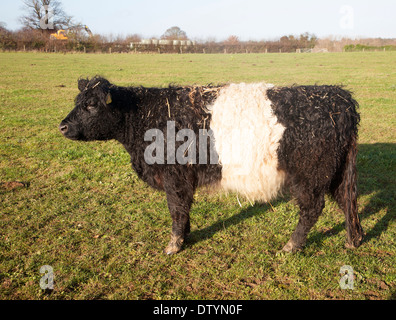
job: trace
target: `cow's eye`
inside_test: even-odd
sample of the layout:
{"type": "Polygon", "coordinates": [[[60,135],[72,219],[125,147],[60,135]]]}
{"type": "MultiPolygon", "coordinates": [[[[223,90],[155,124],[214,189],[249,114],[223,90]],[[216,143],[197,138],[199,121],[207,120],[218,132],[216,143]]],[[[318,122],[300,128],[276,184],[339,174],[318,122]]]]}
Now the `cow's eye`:
{"type": "Polygon", "coordinates": [[[96,110],[96,107],[93,105],[89,105],[88,107],[87,105],[87,110],[91,112],[96,110]]]}

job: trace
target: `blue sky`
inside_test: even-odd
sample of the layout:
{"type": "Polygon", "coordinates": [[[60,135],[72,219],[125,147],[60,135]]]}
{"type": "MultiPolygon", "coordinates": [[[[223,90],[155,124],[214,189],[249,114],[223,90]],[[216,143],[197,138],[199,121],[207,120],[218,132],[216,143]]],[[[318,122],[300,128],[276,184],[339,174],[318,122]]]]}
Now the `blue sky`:
{"type": "MultiPolygon", "coordinates": [[[[62,0],[64,10],[78,21],[88,25],[94,33],[124,35],[137,33],[145,38],[161,36],[168,27],[178,26],[185,31],[191,39],[206,39],[210,37],[220,41],[231,35],[236,35],[242,40],[253,40],[272,39],[285,35],[292,34],[296,35],[306,32],[313,33],[320,37],[332,35],[340,36],[396,38],[396,0],[298,0],[274,0],[270,1],[260,0],[129,0],[62,0]]],[[[8,29],[14,30],[20,28],[18,17],[22,14],[23,0],[0,0],[0,22],[5,22],[8,29]]]]}

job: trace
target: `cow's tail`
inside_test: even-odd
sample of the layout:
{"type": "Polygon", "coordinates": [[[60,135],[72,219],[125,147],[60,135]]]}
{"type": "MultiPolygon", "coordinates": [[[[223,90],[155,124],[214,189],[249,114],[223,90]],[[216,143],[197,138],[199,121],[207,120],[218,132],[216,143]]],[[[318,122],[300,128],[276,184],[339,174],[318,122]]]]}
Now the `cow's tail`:
{"type": "Polygon", "coordinates": [[[354,134],[345,160],[345,164],[342,170],[341,175],[338,180],[337,187],[333,190],[333,194],[340,207],[343,209],[346,221],[347,239],[347,247],[351,248],[355,248],[359,247],[362,241],[364,232],[361,226],[358,214],[357,201],[357,171],[356,167],[357,149],[357,138],[354,134]]]}

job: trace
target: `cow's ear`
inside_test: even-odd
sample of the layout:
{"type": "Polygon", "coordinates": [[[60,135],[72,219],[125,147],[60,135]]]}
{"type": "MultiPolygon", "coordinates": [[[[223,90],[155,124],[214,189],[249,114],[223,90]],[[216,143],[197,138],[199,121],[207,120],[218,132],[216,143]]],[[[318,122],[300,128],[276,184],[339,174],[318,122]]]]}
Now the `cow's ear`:
{"type": "Polygon", "coordinates": [[[79,79],[78,82],[78,88],[80,91],[81,92],[86,88],[89,82],[89,80],[87,79],[79,79]]]}
{"type": "Polygon", "coordinates": [[[109,92],[106,97],[106,104],[108,105],[112,103],[112,97],[110,92],[109,92]]]}

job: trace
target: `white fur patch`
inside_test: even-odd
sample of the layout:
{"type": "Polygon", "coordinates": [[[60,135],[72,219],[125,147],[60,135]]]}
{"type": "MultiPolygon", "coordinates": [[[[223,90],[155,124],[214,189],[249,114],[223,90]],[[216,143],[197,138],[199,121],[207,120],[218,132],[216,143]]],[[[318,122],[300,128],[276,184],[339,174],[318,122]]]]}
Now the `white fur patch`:
{"type": "Polygon", "coordinates": [[[224,190],[236,192],[244,196],[250,201],[268,202],[277,195],[285,180],[285,173],[278,170],[278,163],[277,150],[284,131],[285,127],[278,122],[271,107],[271,101],[267,98],[266,91],[274,85],[262,83],[242,84],[232,84],[221,89],[217,99],[210,108],[212,114],[211,127],[214,133],[215,147],[219,155],[219,160],[222,167],[222,176],[221,185],[224,190]]]}

